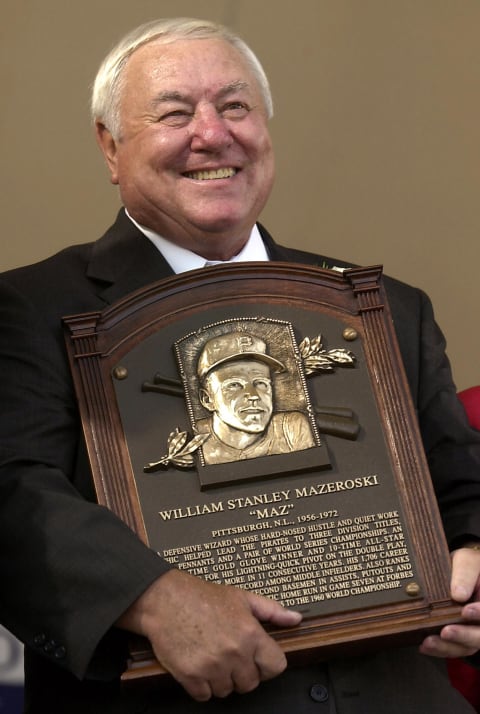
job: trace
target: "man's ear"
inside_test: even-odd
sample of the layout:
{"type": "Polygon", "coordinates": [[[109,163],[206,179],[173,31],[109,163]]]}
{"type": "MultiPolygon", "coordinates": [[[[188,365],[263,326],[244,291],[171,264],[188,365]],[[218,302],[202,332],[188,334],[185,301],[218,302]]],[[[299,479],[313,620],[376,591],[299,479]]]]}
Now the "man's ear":
{"type": "Polygon", "coordinates": [[[110,174],[110,179],[113,184],[118,184],[117,150],[116,142],[111,133],[102,122],[96,122],[95,127],[96,139],[108,167],[110,174]]]}
{"type": "Polygon", "coordinates": [[[202,404],[208,411],[213,412],[214,408],[213,403],[208,390],[202,387],[198,392],[200,400],[202,404]]]}

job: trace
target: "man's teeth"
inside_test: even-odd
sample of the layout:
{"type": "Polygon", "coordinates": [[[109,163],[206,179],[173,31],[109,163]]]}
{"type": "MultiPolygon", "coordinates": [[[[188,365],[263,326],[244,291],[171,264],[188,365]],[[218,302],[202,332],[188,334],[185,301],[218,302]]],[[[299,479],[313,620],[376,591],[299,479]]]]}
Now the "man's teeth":
{"type": "Polygon", "coordinates": [[[235,175],[236,171],[234,168],[221,168],[213,170],[205,170],[186,172],[185,175],[189,178],[197,180],[209,180],[216,179],[229,178],[235,175]]]}

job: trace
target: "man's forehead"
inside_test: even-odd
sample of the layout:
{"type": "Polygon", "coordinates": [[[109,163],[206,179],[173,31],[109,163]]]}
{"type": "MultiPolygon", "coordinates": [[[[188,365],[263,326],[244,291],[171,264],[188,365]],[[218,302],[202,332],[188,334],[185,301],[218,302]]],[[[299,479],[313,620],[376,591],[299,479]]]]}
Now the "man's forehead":
{"type": "Polygon", "coordinates": [[[263,375],[271,373],[268,365],[262,361],[251,357],[244,359],[232,360],[216,368],[212,373],[218,372],[220,374],[234,374],[235,372],[239,373],[243,372],[256,373],[263,375]]]}
{"type": "Polygon", "coordinates": [[[185,72],[188,73],[187,66],[192,56],[196,65],[207,64],[220,67],[224,71],[227,65],[237,68],[238,75],[251,74],[251,68],[244,55],[232,44],[221,38],[182,38],[174,39],[155,38],[141,45],[133,51],[128,59],[127,64],[150,63],[154,65],[163,76],[180,72],[185,66],[185,72]]]}
{"type": "Polygon", "coordinates": [[[227,98],[235,93],[244,94],[246,99],[255,103],[262,100],[262,89],[255,71],[242,53],[235,46],[220,38],[187,39],[183,38],[167,41],[157,38],[137,48],[130,56],[125,67],[123,78],[124,90],[128,92],[140,93],[149,98],[149,103],[154,108],[160,104],[175,101],[198,101],[202,96],[211,101],[221,101],[222,97],[227,98]]]}

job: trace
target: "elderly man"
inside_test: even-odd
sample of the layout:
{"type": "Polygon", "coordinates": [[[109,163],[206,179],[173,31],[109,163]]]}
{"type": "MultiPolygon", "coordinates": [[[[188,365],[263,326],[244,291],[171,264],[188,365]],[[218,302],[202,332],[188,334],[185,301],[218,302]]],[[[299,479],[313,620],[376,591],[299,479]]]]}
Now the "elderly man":
{"type": "Polygon", "coordinates": [[[480,438],[469,430],[456,398],[440,336],[426,296],[393,280],[386,281],[396,328],[453,557],[452,596],[465,604],[463,612],[470,624],[448,626],[416,648],[390,650],[358,659],[344,659],[285,671],[286,657],[260,623],[294,627],[301,618],[273,601],[239,589],[207,583],[169,565],[151,551],[112,513],[96,505],[61,330],[61,316],[99,309],[151,281],[205,264],[205,260],[287,260],[320,265],[324,258],[279,247],[256,221],[273,185],[274,159],[268,128],[271,104],[267,80],[255,56],[236,36],[208,22],[176,20],[152,23],[131,33],[111,52],[100,69],[94,86],[93,110],[98,141],[124,205],[114,225],[95,243],[70,248],[40,264],[5,273],[0,279],[0,371],[2,402],[0,418],[0,489],[3,581],[0,597],[1,620],[26,644],[26,711],[36,713],[245,711],[278,714],[296,712],[380,713],[465,714],[472,709],[447,683],[442,657],[474,654],[480,645],[479,552],[467,546],[480,540],[480,438]],[[144,634],[173,679],[163,688],[122,689],[119,684],[128,633],[144,634]]]}

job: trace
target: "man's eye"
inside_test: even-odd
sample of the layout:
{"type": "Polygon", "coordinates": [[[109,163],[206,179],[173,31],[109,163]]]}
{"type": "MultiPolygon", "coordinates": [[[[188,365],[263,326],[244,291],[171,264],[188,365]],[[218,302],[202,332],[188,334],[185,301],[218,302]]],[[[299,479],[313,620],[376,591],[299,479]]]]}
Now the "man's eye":
{"type": "Polygon", "coordinates": [[[242,119],[247,116],[250,111],[250,107],[242,102],[231,102],[223,106],[221,110],[221,114],[226,118],[235,120],[242,119]]]}
{"type": "Polygon", "coordinates": [[[258,388],[265,390],[269,390],[271,385],[269,381],[265,380],[256,380],[254,385],[258,388]]]}
{"type": "Polygon", "coordinates": [[[176,127],[185,126],[190,120],[193,114],[186,110],[182,110],[174,110],[164,114],[159,118],[159,123],[165,124],[169,126],[176,127]]]}
{"type": "Polygon", "coordinates": [[[225,389],[233,391],[234,390],[238,390],[243,388],[243,384],[239,381],[230,381],[225,385],[225,389]]]}

